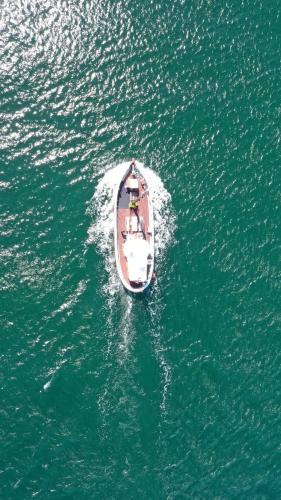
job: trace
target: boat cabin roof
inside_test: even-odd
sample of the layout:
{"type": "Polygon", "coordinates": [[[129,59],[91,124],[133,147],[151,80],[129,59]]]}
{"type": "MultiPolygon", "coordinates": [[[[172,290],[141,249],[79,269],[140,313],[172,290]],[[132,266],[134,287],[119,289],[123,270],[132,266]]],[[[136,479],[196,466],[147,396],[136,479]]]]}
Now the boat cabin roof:
{"type": "Polygon", "coordinates": [[[150,246],[146,240],[132,239],[128,239],[124,244],[124,254],[127,260],[129,280],[133,282],[145,282],[147,279],[147,271],[148,259],[150,252],[150,246]]]}
{"type": "Polygon", "coordinates": [[[129,188],[131,190],[138,190],[139,188],[138,183],[138,179],[136,178],[129,178],[126,184],[128,189],[129,188]]]}

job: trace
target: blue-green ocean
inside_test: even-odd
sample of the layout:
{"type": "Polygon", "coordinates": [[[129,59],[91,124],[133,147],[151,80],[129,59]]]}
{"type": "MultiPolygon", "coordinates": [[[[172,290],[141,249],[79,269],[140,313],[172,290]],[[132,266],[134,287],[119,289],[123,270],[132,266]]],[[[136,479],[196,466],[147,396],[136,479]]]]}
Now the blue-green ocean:
{"type": "Polygon", "coordinates": [[[1,0],[0,5],[0,371],[0,500],[59,499],[81,500],[281,499],[281,263],[280,258],[281,174],[281,3],[273,0],[173,0],[1,0]],[[156,238],[156,282],[141,298],[126,294],[116,275],[113,246],[113,190],[125,162],[134,157],[144,165],[153,194],[156,238]]]}

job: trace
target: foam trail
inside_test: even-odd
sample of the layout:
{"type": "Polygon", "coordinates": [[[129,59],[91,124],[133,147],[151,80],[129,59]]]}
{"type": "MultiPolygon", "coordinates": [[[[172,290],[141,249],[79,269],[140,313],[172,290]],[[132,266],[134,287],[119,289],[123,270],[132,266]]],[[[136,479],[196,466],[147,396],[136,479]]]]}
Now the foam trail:
{"type": "Polygon", "coordinates": [[[165,414],[167,409],[167,396],[169,388],[172,382],[172,372],[171,367],[168,362],[165,355],[165,349],[161,337],[162,326],[158,319],[162,316],[164,305],[161,301],[160,294],[161,291],[157,284],[154,289],[154,293],[149,303],[148,307],[148,311],[150,316],[151,326],[152,340],[154,348],[154,352],[161,372],[162,388],[162,398],[160,406],[163,414],[165,414]]]}
{"type": "Polygon", "coordinates": [[[70,314],[71,313],[74,306],[79,300],[80,296],[85,292],[86,288],[87,285],[85,280],[81,280],[78,284],[76,289],[74,293],[72,293],[64,303],[50,315],[53,317],[55,316],[59,313],[63,313],[65,311],[66,311],[70,314]]]}
{"type": "Polygon", "coordinates": [[[126,294],[123,301],[122,305],[124,309],[124,312],[120,326],[120,335],[119,350],[123,354],[122,358],[119,358],[120,362],[123,362],[127,355],[129,350],[129,345],[131,344],[134,332],[133,325],[134,324],[132,316],[133,298],[126,294]]]}
{"type": "Polygon", "coordinates": [[[49,389],[53,382],[58,372],[61,368],[66,362],[66,359],[65,359],[58,363],[57,363],[55,367],[50,369],[47,375],[49,377],[50,377],[48,381],[43,385],[43,390],[46,391],[49,389]]]}
{"type": "MultiPolygon", "coordinates": [[[[116,347],[116,339],[118,344],[117,349],[119,353],[118,362],[122,364],[129,353],[129,348],[134,336],[134,323],[132,314],[133,302],[133,298],[127,294],[123,288],[121,287],[119,299],[120,299],[120,303],[116,296],[109,296],[107,299],[107,303],[106,308],[109,312],[106,323],[107,327],[107,339],[108,343],[106,351],[106,360],[112,355],[112,348],[114,344],[116,347]],[[116,324],[114,320],[114,311],[118,311],[118,316],[122,318],[116,330],[116,324]]],[[[114,350],[116,350],[115,346],[114,350]]]]}

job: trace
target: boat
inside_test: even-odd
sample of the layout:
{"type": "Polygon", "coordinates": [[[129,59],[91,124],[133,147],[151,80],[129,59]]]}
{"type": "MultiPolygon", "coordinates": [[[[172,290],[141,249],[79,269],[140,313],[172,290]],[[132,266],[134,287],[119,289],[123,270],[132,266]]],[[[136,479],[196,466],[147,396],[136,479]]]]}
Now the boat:
{"type": "Polygon", "coordinates": [[[149,285],[154,275],[154,239],[153,212],[148,185],[140,166],[133,159],[125,169],[124,173],[118,186],[116,192],[114,216],[114,235],[116,264],[119,276],[122,283],[126,290],[133,293],[142,293],[149,285]]]}

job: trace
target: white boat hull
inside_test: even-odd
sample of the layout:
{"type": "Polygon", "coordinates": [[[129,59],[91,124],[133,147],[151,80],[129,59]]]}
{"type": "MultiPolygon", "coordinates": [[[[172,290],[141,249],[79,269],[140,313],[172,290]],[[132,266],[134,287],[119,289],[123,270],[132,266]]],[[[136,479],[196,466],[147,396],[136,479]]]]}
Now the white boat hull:
{"type": "Polygon", "coordinates": [[[117,269],[120,279],[124,287],[129,291],[133,293],[141,293],[148,287],[154,274],[154,239],[153,210],[149,192],[149,187],[139,164],[137,162],[132,170],[130,162],[129,161],[115,194],[114,227],[115,256],[117,269]]]}

